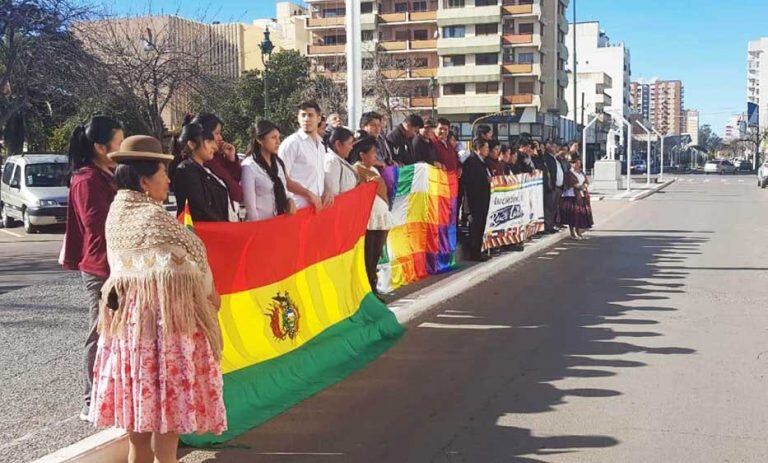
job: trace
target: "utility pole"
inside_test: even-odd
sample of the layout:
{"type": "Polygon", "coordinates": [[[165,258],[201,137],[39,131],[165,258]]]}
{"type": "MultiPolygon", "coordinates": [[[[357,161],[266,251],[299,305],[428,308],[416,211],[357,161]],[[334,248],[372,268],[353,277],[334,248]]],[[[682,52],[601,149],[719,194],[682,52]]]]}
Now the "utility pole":
{"type": "MultiPolygon", "coordinates": [[[[576,133],[578,133],[578,123],[576,122],[578,90],[577,89],[577,47],[576,49],[577,41],[576,35],[577,26],[576,28],[577,8],[577,0],[573,0],[573,6],[572,43],[573,65],[573,109],[574,121],[576,133]]],[[[583,122],[583,114],[582,116],[582,124],[583,122]]]]}
{"type": "Polygon", "coordinates": [[[347,79],[348,117],[348,126],[353,127],[357,127],[363,112],[362,95],[362,53],[361,22],[361,2],[358,0],[345,0],[346,10],[346,43],[347,79]]]}

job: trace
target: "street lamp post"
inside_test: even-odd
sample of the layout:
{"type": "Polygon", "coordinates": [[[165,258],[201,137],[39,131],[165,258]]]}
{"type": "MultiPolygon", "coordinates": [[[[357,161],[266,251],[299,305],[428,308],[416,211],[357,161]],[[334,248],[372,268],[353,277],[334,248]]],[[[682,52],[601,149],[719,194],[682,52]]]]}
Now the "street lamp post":
{"type": "Polygon", "coordinates": [[[433,76],[434,77],[430,77],[430,84],[429,84],[431,99],[431,116],[434,120],[435,116],[435,92],[437,85],[437,81],[435,77],[433,76]]]}
{"type": "Polygon", "coordinates": [[[582,165],[586,173],[586,164],[587,160],[586,157],[587,153],[586,148],[586,143],[587,131],[592,125],[596,123],[599,117],[597,115],[582,129],[582,165]]]}
{"type": "Polygon", "coordinates": [[[651,141],[650,139],[651,131],[644,126],[639,120],[635,122],[646,132],[647,140],[647,154],[646,175],[647,179],[646,184],[650,186],[651,180],[650,182],[651,176],[651,141]]]}
{"type": "Polygon", "coordinates": [[[270,33],[267,26],[264,32],[264,36],[263,40],[259,45],[261,53],[261,58],[264,65],[263,82],[264,80],[264,118],[268,119],[268,89],[267,68],[267,64],[274,49],[274,46],[270,39],[270,33]]]}

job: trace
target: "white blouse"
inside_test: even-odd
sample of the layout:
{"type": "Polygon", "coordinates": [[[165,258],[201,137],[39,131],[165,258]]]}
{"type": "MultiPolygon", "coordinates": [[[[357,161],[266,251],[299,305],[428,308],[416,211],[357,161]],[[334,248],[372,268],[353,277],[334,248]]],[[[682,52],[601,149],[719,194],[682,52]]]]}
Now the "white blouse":
{"type": "MultiPolygon", "coordinates": [[[[377,194],[375,197],[367,229],[370,230],[388,230],[392,228],[394,224],[393,217],[389,209],[388,203],[377,194]]],[[[379,176],[381,176],[377,168],[373,166],[369,168],[365,167],[361,162],[354,164],[379,176]]]]}
{"type": "MultiPolygon", "coordinates": [[[[246,221],[256,221],[271,218],[277,215],[274,191],[274,185],[267,172],[260,166],[256,162],[252,156],[248,156],[242,163],[242,170],[241,185],[243,189],[246,212],[246,221]]],[[[285,171],[282,166],[278,165],[278,176],[281,180],[286,191],[287,198],[292,200],[293,196],[287,189],[287,182],[285,171]]],[[[275,158],[272,162],[279,162],[275,158]]]]}
{"type": "Polygon", "coordinates": [[[358,180],[356,171],[347,161],[331,151],[326,154],[325,167],[325,174],[324,179],[326,191],[330,191],[334,196],[352,189],[356,187],[358,180]]]}

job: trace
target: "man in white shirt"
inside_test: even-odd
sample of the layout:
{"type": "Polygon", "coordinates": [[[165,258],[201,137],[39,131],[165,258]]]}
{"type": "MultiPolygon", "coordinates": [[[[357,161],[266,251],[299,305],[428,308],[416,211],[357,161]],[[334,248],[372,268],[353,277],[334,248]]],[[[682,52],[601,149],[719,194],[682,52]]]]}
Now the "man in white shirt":
{"type": "Polygon", "coordinates": [[[300,209],[312,205],[317,211],[333,203],[333,194],[324,191],[324,167],[326,155],[326,149],[318,132],[321,115],[320,106],[314,101],[303,102],[299,107],[298,116],[299,130],[285,139],[279,148],[278,154],[285,164],[285,169],[289,178],[287,187],[290,192],[295,194],[296,208],[300,209]]]}

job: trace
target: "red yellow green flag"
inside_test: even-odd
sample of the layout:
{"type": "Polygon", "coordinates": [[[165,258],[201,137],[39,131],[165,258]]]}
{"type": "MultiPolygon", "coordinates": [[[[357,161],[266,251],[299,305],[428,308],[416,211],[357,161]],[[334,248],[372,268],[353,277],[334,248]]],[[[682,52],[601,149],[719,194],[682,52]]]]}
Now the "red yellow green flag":
{"type": "Polygon", "coordinates": [[[190,229],[194,228],[194,226],[189,208],[189,204],[187,200],[182,211],[177,217],[178,221],[185,226],[190,229]]]}
{"type": "Polygon", "coordinates": [[[291,216],[280,216],[267,221],[244,223],[196,223],[194,230],[206,245],[209,261],[222,302],[219,318],[224,342],[221,365],[224,376],[224,394],[229,430],[221,436],[188,434],[181,439],[189,445],[206,446],[226,441],[267,420],[326,387],[339,381],[385,351],[404,332],[393,313],[373,295],[366,276],[364,260],[364,239],[375,190],[375,185],[367,184],[337,197],[332,207],[318,213],[306,208],[291,216]]]}

